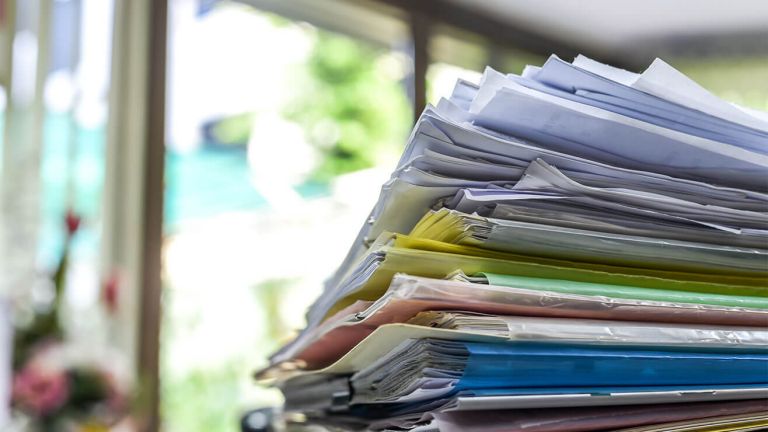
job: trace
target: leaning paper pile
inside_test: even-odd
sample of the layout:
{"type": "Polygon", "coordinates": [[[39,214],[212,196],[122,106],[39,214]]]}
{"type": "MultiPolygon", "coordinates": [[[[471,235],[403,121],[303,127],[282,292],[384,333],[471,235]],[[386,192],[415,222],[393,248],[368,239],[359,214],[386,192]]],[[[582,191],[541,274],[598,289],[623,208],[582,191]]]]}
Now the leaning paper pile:
{"type": "Polygon", "coordinates": [[[271,358],[271,364],[258,377],[272,380],[286,395],[286,411],[302,413],[309,423],[354,430],[485,431],[584,431],[644,427],[636,430],[755,430],[768,426],[768,147],[768,115],[721,101],[659,59],[639,75],[579,57],[572,64],[552,56],[542,67],[528,66],[519,77],[487,69],[479,85],[459,81],[450,97],[423,111],[401,159],[347,257],[307,314],[308,327],[271,358]]]}

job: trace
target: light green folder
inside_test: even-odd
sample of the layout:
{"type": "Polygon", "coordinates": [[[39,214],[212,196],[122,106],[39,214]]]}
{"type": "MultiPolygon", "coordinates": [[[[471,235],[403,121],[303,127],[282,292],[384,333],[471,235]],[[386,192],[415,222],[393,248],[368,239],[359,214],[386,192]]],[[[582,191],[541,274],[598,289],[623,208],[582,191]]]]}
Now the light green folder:
{"type": "Polygon", "coordinates": [[[487,273],[481,273],[487,280],[490,285],[495,285],[518,288],[562,293],[599,296],[626,299],[662,301],[752,308],[768,309],[768,297],[727,295],[658,289],[595,283],[579,282],[567,280],[547,279],[510,275],[487,273]]]}
{"type": "Polygon", "coordinates": [[[506,261],[517,264],[534,264],[540,266],[536,274],[528,274],[513,272],[503,272],[507,274],[519,274],[525,276],[562,279],[623,285],[632,285],[659,288],[670,288],[665,280],[688,282],[679,284],[671,289],[704,292],[715,292],[725,294],[768,296],[768,278],[761,276],[752,276],[721,274],[706,274],[691,272],[645,268],[571,261],[563,259],[536,257],[506,252],[496,251],[470,246],[452,244],[438,241],[397,234],[394,238],[394,246],[415,250],[437,252],[506,261]],[[633,282],[627,281],[627,277],[633,277],[633,282]]]}

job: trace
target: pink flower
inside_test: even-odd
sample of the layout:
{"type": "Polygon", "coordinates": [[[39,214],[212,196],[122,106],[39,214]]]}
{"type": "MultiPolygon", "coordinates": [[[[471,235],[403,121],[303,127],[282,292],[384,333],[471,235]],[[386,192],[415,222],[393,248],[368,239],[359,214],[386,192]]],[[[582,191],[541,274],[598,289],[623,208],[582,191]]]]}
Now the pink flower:
{"type": "Polygon", "coordinates": [[[127,404],[127,399],[114,375],[108,371],[102,371],[102,377],[104,380],[105,385],[107,389],[107,405],[112,412],[118,413],[124,411],[127,404]]]}
{"type": "Polygon", "coordinates": [[[67,375],[60,371],[53,371],[45,369],[33,363],[27,365],[15,375],[13,382],[12,397],[14,404],[22,410],[32,415],[43,417],[54,412],[65,404],[69,395],[69,381],[67,375]]]}
{"type": "Polygon", "coordinates": [[[81,217],[79,216],[71,210],[68,210],[66,214],[65,221],[68,235],[71,236],[77,231],[81,223],[81,217]]]}
{"type": "Polygon", "coordinates": [[[119,277],[117,272],[112,272],[103,285],[102,296],[102,300],[108,312],[113,315],[117,312],[119,303],[119,277]]]}

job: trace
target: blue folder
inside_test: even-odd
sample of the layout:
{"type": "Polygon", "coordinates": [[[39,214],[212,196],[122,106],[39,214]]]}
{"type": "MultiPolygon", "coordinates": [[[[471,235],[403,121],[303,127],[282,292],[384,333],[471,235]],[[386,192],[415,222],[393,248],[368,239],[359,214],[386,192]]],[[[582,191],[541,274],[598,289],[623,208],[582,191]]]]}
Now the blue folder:
{"type": "Polygon", "coordinates": [[[513,387],[571,387],[693,385],[768,384],[768,353],[710,353],[631,349],[619,347],[581,347],[550,344],[498,344],[459,342],[465,347],[469,354],[457,389],[471,389],[513,387]]]}

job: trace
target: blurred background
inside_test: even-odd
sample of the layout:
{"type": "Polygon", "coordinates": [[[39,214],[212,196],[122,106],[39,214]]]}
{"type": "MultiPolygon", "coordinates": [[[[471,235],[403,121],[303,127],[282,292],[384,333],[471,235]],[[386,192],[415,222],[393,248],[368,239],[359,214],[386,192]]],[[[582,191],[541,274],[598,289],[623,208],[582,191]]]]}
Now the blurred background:
{"type": "Polygon", "coordinates": [[[342,259],[404,147],[411,126],[424,106],[448,94],[457,78],[477,81],[486,65],[518,74],[526,64],[542,64],[551,52],[569,60],[579,53],[634,71],[641,71],[656,57],[661,57],[724,99],[768,111],[768,3],[758,0],[645,1],[619,5],[612,1],[522,0],[383,1],[293,0],[0,0],[0,318],[1,388],[0,428],[20,430],[65,420],[68,425],[88,424],[96,430],[234,431],[244,410],[281,403],[277,392],[256,386],[250,377],[272,352],[303,326],[304,312],[342,259]],[[60,382],[36,366],[63,363],[70,376],[108,377],[75,382],[106,389],[95,406],[64,402],[60,382]],[[35,356],[47,351],[45,363],[35,356]]]}

